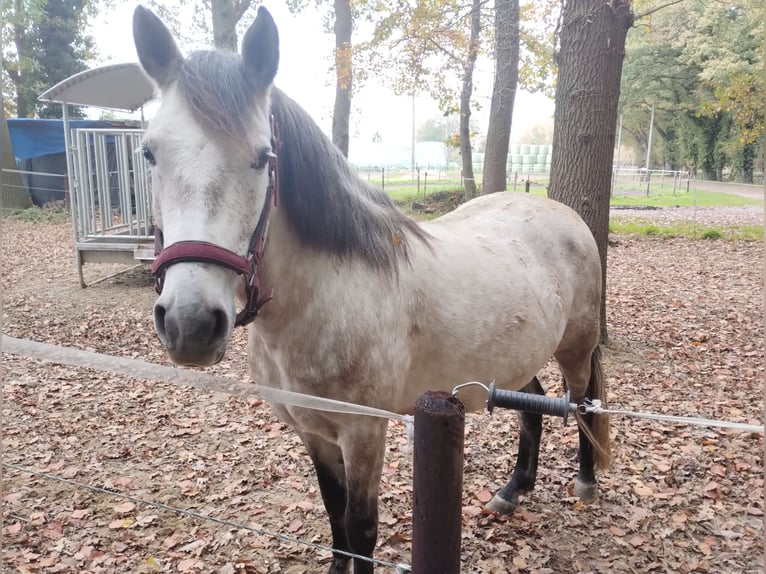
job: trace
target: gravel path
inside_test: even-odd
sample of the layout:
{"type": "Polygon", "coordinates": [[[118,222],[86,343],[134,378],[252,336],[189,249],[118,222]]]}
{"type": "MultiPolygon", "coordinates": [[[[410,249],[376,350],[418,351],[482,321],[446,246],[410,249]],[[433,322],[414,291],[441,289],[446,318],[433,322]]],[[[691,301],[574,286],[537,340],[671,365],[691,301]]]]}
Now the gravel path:
{"type": "Polygon", "coordinates": [[[681,221],[696,222],[702,225],[762,225],[764,218],[764,208],[760,206],[744,206],[740,207],[673,207],[652,209],[642,208],[611,208],[611,217],[632,217],[658,224],[673,224],[681,221]]]}

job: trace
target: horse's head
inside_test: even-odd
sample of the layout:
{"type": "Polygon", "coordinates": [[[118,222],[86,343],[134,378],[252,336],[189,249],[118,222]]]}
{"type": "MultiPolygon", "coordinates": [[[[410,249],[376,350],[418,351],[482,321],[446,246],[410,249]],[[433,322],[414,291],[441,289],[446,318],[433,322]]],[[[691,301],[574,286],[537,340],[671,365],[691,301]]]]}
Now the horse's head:
{"type": "Polygon", "coordinates": [[[274,165],[270,119],[270,90],[279,62],[278,32],[270,14],[263,7],[243,38],[241,54],[209,51],[196,52],[184,59],[167,27],[151,11],[139,6],[134,13],[133,32],[139,60],[146,74],[155,81],[162,95],[161,105],[148,127],[143,142],[143,154],[152,167],[153,212],[164,249],[153,266],[161,293],[154,305],[154,322],[159,338],[176,364],[206,366],[222,359],[237,318],[235,300],[251,277],[254,230],[264,208],[274,165]]]}

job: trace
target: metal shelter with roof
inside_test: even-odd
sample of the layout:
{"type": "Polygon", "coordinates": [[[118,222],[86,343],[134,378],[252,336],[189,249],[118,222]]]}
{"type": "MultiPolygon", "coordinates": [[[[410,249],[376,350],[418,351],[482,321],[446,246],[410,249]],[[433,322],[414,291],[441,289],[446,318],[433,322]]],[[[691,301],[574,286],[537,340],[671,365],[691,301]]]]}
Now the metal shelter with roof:
{"type": "Polygon", "coordinates": [[[151,207],[151,184],[148,165],[138,152],[143,129],[85,128],[70,129],[68,105],[88,106],[127,112],[141,111],[143,127],[143,106],[155,98],[155,87],[137,63],[122,63],[102,66],[75,74],[50,88],[40,95],[39,101],[62,104],[67,168],[77,269],[81,286],[86,287],[82,268],[85,263],[124,263],[149,261],[154,258],[151,207]],[[111,169],[106,150],[117,155],[116,169],[111,169]],[[118,190],[115,198],[114,187],[118,190]]]}

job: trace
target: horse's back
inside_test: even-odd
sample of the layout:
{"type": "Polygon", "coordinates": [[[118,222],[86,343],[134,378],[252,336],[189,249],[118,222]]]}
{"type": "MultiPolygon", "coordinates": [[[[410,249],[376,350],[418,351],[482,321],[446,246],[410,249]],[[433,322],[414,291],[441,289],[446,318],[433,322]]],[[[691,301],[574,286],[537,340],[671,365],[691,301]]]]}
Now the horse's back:
{"type": "Polygon", "coordinates": [[[432,238],[429,248],[420,249],[413,259],[412,272],[406,283],[412,288],[409,306],[413,325],[410,330],[411,365],[408,386],[435,388],[472,380],[496,380],[499,386],[518,389],[525,385],[559,348],[562,340],[575,324],[583,324],[587,337],[597,336],[601,278],[598,250],[589,228],[575,212],[561,203],[542,197],[518,193],[501,192],[473,199],[444,217],[422,224],[432,238]]]}

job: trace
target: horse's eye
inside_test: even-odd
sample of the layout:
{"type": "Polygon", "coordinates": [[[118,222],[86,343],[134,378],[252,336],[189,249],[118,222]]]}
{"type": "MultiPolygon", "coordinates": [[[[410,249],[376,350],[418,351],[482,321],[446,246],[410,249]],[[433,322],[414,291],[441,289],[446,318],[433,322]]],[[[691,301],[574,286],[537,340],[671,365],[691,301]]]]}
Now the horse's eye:
{"type": "Polygon", "coordinates": [[[146,148],[143,148],[143,155],[147,162],[152,166],[156,165],[156,161],[153,153],[150,149],[146,148]]]}
{"type": "Polygon", "coordinates": [[[271,153],[270,149],[265,148],[260,150],[256,159],[251,162],[250,167],[258,171],[263,170],[268,164],[271,153]]]}

